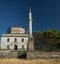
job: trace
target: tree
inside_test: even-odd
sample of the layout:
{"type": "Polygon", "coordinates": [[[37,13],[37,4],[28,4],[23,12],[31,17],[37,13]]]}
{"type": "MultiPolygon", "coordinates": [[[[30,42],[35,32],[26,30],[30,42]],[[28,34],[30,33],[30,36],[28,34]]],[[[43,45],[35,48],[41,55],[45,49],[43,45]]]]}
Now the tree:
{"type": "Polygon", "coordinates": [[[43,37],[43,33],[39,31],[35,31],[37,32],[33,32],[34,42],[34,48],[37,50],[41,49],[43,46],[42,45],[43,37]]]}
{"type": "Polygon", "coordinates": [[[60,33],[57,33],[56,41],[56,45],[57,49],[60,49],[60,33]]]}
{"type": "Polygon", "coordinates": [[[52,30],[48,30],[44,32],[43,33],[43,38],[47,49],[52,50],[56,49],[56,41],[57,31],[54,29],[50,29],[52,30]]]}
{"type": "Polygon", "coordinates": [[[42,35],[42,32],[38,31],[34,32],[33,33],[34,38],[35,36],[39,37],[38,36],[42,35]]]}
{"type": "Polygon", "coordinates": [[[48,30],[43,32],[39,31],[33,32],[34,42],[35,49],[42,50],[48,50],[53,51],[51,50],[56,50],[60,49],[60,33],[59,33],[54,29],[50,29],[52,30],[48,30]]]}
{"type": "Polygon", "coordinates": [[[44,32],[43,31],[43,36],[46,37],[50,38],[48,37],[52,37],[56,38],[56,33],[58,32],[54,29],[50,29],[52,30],[48,30],[44,32]]]}

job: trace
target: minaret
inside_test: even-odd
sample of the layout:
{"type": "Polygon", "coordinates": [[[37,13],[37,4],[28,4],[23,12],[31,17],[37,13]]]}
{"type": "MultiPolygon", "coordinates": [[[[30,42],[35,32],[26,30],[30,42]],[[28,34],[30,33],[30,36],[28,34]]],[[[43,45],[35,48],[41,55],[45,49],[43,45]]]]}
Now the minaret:
{"type": "Polygon", "coordinates": [[[34,50],[34,43],[32,33],[32,16],[31,7],[29,10],[29,38],[27,46],[28,46],[27,49],[27,50],[32,51],[30,50],[34,50]]]}
{"type": "Polygon", "coordinates": [[[32,36],[32,16],[31,7],[29,10],[29,36],[32,36]]]}

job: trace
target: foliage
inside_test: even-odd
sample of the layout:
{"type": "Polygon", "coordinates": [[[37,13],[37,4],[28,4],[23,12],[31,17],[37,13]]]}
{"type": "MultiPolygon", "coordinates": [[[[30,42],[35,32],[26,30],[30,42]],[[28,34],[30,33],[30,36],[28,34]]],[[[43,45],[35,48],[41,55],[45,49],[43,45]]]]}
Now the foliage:
{"type": "Polygon", "coordinates": [[[56,39],[56,43],[57,49],[60,49],[60,33],[58,33],[56,39]]]}
{"type": "Polygon", "coordinates": [[[59,50],[60,48],[60,33],[57,32],[57,30],[53,29],[49,30],[43,32],[39,31],[33,32],[33,33],[35,44],[36,45],[38,49],[43,50],[59,50]]]}
{"type": "Polygon", "coordinates": [[[34,38],[36,36],[42,35],[42,32],[38,31],[34,32],[33,33],[34,38]]]}

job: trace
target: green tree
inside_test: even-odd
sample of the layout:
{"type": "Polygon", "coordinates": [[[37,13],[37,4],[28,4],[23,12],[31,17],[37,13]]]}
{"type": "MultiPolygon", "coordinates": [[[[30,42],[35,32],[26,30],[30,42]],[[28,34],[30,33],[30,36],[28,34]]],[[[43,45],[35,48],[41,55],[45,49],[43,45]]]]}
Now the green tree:
{"type": "Polygon", "coordinates": [[[57,33],[56,41],[56,45],[57,49],[60,49],[60,33],[57,33]]]}
{"type": "Polygon", "coordinates": [[[45,50],[49,49],[47,50],[60,50],[60,33],[57,32],[57,30],[53,29],[49,30],[43,32],[39,31],[33,32],[34,42],[35,40],[34,44],[35,42],[35,46],[37,46],[37,49],[45,50]]]}
{"type": "Polygon", "coordinates": [[[43,33],[39,31],[35,31],[37,32],[33,32],[34,42],[34,47],[37,51],[38,50],[42,49],[43,46],[41,46],[42,44],[43,39],[42,41],[43,37],[43,33]]]}
{"type": "Polygon", "coordinates": [[[35,36],[39,37],[38,36],[42,35],[42,32],[40,31],[35,31],[37,32],[33,32],[33,36],[35,37],[35,36]]]}
{"type": "Polygon", "coordinates": [[[43,38],[46,45],[47,45],[46,48],[50,50],[56,50],[56,41],[57,31],[54,29],[50,29],[52,30],[48,30],[44,32],[43,33],[43,38]]]}
{"type": "Polygon", "coordinates": [[[55,37],[56,38],[57,31],[54,29],[50,29],[52,30],[48,30],[44,32],[43,31],[43,36],[45,37],[49,37],[47,38],[51,37],[55,37]]]}

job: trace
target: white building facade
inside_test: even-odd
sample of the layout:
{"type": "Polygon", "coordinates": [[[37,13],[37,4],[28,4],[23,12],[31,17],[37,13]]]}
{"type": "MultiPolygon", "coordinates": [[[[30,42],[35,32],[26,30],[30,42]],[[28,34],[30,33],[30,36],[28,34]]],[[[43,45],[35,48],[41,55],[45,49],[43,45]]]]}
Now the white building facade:
{"type": "Polygon", "coordinates": [[[33,50],[34,48],[33,44],[34,46],[33,42],[32,29],[32,16],[31,7],[29,10],[29,34],[27,34],[25,29],[20,27],[11,27],[7,29],[7,34],[2,34],[1,41],[1,49],[5,49],[18,50],[24,49],[25,50],[33,50]]]}
{"type": "Polygon", "coordinates": [[[24,29],[20,27],[10,27],[9,29],[8,27],[7,34],[3,34],[1,38],[1,49],[5,49],[16,50],[21,50],[22,49],[27,50],[28,45],[27,47],[29,37],[28,33],[27,35],[25,30],[26,29],[24,29]]]}

